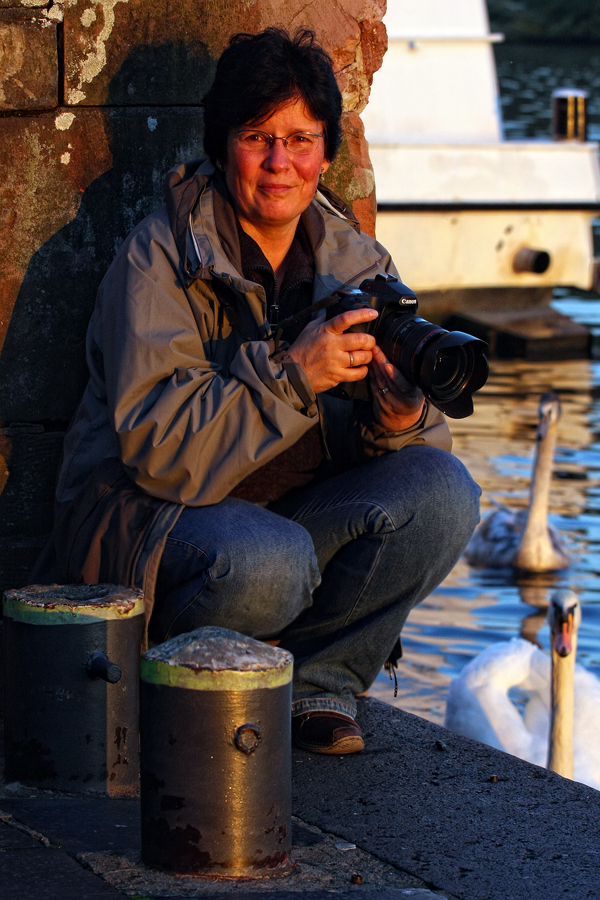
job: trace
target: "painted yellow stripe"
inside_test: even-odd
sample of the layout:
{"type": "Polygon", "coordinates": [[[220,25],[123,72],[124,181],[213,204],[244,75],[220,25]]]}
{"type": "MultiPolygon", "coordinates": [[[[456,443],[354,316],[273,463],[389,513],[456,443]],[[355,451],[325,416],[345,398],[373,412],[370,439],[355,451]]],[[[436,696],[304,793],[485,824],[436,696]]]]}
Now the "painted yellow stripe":
{"type": "Polygon", "coordinates": [[[170,665],[161,661],[146,659],[142,656],[140,670],[141,679],[147,683],[195,690],[216,691],[251,690],[266,688],[275,688],[287,684],[292,680],[293,666],[291,661],[287,666],[259,672],[230,670],[214,671],[204,669],[198,670],[185,666],[170,665]]]}
{"type": "Polygon", "coordinates": [[[78,605],[59,602],[50,606],[36,606],[5,596],[3,600],[3,615],[16,621],[32,624],[47,625],[82,624],[88,624],[104,620],[117,620],[128,619],[144,613],[144,604],[143,597],[135,599],[131,608],[125,608],[129,603],[120,603],[104,606],[78,605]]]}

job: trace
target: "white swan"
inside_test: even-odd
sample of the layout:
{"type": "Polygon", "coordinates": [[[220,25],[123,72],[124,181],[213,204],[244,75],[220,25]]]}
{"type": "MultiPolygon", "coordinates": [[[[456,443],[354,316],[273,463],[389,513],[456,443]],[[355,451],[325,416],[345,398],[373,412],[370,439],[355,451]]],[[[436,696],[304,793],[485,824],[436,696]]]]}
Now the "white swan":
{"type": "Polygon", "coordinates": [[[570,555],[566,542],[547,521],[553,461],[560,407],[558,395],[550,392],[541,396],[539,408],[539,422],[536,440],[536,448],[531,480],[529,504],[528,509],[515,512],[502,505],[486,517],[474,534],[465,552],[466,561],[474,567],[506,568],[510,567],[533,572],[553,571],[565,568],[570,564],[570,555]]]}
{"type": "Polygon", "coordinates": [[[490,646],[469,663],[449,686],[445,722],[447,728],[541,766],[547,766],[568,777],[600,790],[600,679],[575,663],[576,637],[580,616],[579,600],[573,592],[561,590],[554,594],[550,604],[549,619],[554,625],[553,660],[528,641],[517,638],[490,646]],[[522,716],[509,697],[510,688],[519,688],[526,698],[522,716]],[[567,646],[571,634],[572,651],[561,656],[567,646]],[[551,686],[554,679],[554,702],[551,701],[551,686]],[[571,730],[572,749],[569,749],[569,726],[571,730]],[[553,738],[554,752],[550,746],[549,735],[553,738]],[[552,724],[551,708],[555,711],[552,724]]]}

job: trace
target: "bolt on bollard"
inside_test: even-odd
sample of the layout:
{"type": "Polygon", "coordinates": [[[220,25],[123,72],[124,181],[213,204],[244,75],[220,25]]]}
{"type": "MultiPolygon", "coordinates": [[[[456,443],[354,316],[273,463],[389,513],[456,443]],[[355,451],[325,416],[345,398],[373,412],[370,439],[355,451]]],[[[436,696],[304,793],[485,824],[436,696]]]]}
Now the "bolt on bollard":
{"type": "Polygon", "coordinates": [[[5,779],[47,789],[99,793],[115,797],[135,795],[139,792],[139,661],[144,624],[143,593],[133,588],[111,585],[32,585],[3,593],[3,652],[5,779]]]}
{"type": "Polygon", "coordinates": [[[142,855],[144,863],[180,874],[260,877],[286,873],[291,866],[291,702],[293,659],[290,653],[224,628],[204,627],[172,639],[146,652],[141,661],[140,712],[142,855]]]}

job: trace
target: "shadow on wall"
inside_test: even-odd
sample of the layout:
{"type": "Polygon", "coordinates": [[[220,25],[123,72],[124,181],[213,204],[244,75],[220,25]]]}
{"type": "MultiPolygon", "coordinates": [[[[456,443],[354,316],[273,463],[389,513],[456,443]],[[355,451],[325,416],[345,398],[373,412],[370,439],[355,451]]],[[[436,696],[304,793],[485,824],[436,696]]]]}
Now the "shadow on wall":
{"type": "MultiPolygon", "coordinates": [[[[62,436],[86,384],[85,336],[97,289],[122,240],[141,219],[163,203],[163,179],[170,166],[203,154],[203,120],[199,102],[213,80],[215,64],[204,45],[166,44],[135,47],[112,80],[106,108],[71,108],[75,115],[68,135],[73,145],[72,159],[85,158],[83,169],[94,170],[94,158],[112,159],[112,167],[93,180],[83,192],[76,217],[44,243],[31,258],[20,288],[0,357],[0,422],[4,427],[9,475],[0,498],[0,589],[21,586],[51,525],[54,482],[62,444],[62,436]]],[[[55,177],[73,178],[73,170],[59,164],[55,177]]]]}

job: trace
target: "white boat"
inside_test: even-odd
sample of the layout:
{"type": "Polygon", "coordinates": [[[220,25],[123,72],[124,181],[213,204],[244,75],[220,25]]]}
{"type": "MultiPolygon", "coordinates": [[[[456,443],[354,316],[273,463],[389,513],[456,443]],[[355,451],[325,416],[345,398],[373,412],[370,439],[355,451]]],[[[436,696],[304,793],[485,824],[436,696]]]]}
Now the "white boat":
{"type": "Polygon", "coordinates": [[[504,141],[492,44],[503,36],[490,33],[485,0],[389,0],[385,21],[390,42],[381,70],[375,74],[369,102],[362,115],[374,169],[378,210],[376,227],[378,239],[390,250],[406,283],[417,293],[422,313],[440,318],[458,309],[513,308],[549,300],[553,286],[566,285],[589,290],[596,284],[591,222],[600,211],[600,174],[597,143],[578,140],[504,141]]]}

